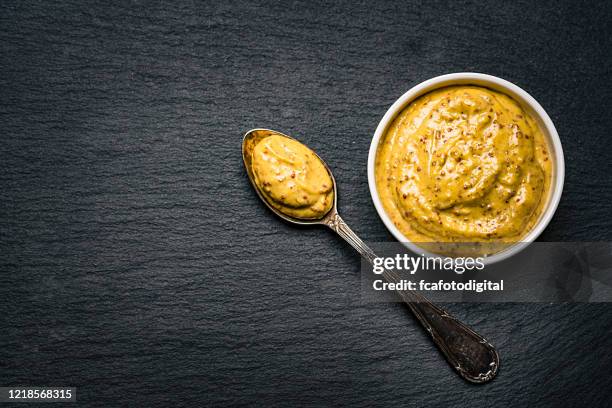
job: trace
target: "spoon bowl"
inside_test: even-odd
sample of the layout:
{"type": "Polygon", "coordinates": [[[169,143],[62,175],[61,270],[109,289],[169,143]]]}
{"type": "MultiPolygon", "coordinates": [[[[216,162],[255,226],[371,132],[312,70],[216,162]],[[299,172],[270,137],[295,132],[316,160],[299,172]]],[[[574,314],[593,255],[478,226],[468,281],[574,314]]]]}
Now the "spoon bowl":
{"type": "Polygon", "coordinates": [[[330,168],[325,162],[316,152],[312,151],[324,166],[328,173],[333,183],[333,204],[330,210],[325,214],[319,218],[315,219],[298,218],[284,213],[270,204],[267,198],[256,183],[252,168],[252,151],[257,144],[266,137],[275,135],[284,137],[295,141],[301,143],[296,139],[280,132],[268,129],[258,128],[247,131],[244,136],[242,144],[242,157],[248,177],[253,187],[262,201],[266,204],[266,206],[278,216],[288,222],[301,225],[314,225],[321,224],[326,225],[337,211],[337,191],[336,182],[330,168]]]}

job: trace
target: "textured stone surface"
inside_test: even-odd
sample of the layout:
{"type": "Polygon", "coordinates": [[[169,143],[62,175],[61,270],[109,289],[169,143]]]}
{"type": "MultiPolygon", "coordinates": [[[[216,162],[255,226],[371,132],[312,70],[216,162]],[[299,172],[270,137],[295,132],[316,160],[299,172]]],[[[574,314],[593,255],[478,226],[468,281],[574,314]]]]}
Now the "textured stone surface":
{"type": "Polygon", "coordinates": [[[240,144],[242,134],[251,127],[270,127],[288,132],[310,145],[331,165],[339,185],[341,214],[366,241],[391,240],[370,202],[366,178],[367,151],[375,127],[389,105],[411,86],[434,75],[459,71],[479,71],[503,77],[525,88],[546,108],[559,130],[567,159],[567,180],[561,206],[542,240],[611,240],[612,166],[609,70],[612,32],[610,3],[512,1],[478,2],[282,2],[257,5],[252,2],[102,2],[98,4],[70,1],[61,3],[5,2],[0,6],[0,115],[2,139],[0,146],[0,385],[77,385],[79,401],[92,406],[261,405],[440,406],[609,406],[612,395],[612,306],[607,304],[452,304],[447,307],[498,345],[502,358],[501,373],[493,383],[476,388],[457,378],[402,304],[359,304],[359,258],[341,239],[322,229],[296,229],[277,220],[256,198],[241,167],[240,144]]]}

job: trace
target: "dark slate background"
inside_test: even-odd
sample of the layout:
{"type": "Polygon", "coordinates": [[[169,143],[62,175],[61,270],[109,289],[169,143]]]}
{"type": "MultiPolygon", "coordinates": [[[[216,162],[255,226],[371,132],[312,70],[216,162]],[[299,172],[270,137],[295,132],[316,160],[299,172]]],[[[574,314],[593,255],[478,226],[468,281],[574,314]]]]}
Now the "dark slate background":
{"type": "Polygon", "coordinates": [[[241,135],[251,127],[271,127],[295,135],[317,151],[332,167],[339,185],[341,214],[366,241],[392,240],[371,204],[366,177],[367,152],[376,125],[390,104],[411,86],[436,75],[460,71],[476,71],[501,76],[528,90],[548,111],[561,135],[567,162],[567,177],[561,205],[541,240],[612,240],[611,58],[612,32],[611,3],[550,1],[424,2],[237,2],[3,2],[0,6],[0,271],[0,385],[76,385],[80,403],[92,406],[242,405],[287,406],[349,405],[354,406],[610,406],[612,397],[612,304],[448,304],[448,309],[486,335],[500,350],[503,366],[495,382],[473,387],[454,374],[402,304],[361,305],[359,301],[359,259],[350,247],[324,229],[296,229],[277,220],[256,198],[243,171],[240,154],[241,135]]]}

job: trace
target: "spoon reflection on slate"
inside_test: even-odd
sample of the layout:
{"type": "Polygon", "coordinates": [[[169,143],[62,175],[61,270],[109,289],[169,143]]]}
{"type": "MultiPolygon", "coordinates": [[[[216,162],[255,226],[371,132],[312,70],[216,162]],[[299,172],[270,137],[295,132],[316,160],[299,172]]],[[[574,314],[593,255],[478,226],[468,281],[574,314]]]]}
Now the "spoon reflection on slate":
{"type": "MultiPolygon", "coordinates": [[[[418,292],[406,290],[397,290],[399,295],[430,335],[448,361],[461,377],[472,383],[485,383],[494,378],[499,369],[499,356],[494,347],[483,337],[439,307],[435,305],[418,292]]],[[[243,160],[249,179],[262,201],[278,216],[291,223],[302,225],[325,225],[337,233],[353,247],[367,260],[372,264],[377,256],[348,226],[337,213],[337,195],[336,182],[327,164],[314,153],[308,149],[319,160],[328,173],[333,185],[333,203],[328,204],[329,209],[318,216],[312,216],[301,218],[294,213],[290,214],[271,199],[268,192],[262,190],[253,168],[253,151],[260,142],[271,136],[287,138],[295,145],[296,140],[279,132],[267,129],[252,129],[245,134],[242,145],[243,160]]],[[[400,278],[394,271],[386,270],[381,274],[389,283],[398,283],[400,278]]]]}

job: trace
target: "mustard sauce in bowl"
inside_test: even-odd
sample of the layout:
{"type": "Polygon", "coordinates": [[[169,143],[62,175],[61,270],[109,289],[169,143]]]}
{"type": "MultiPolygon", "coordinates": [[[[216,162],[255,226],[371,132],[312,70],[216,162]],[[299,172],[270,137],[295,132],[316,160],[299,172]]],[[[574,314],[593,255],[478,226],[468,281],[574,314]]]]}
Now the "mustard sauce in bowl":
{"type": "Polygon", "coordinates": [[[412,102],[397,115],[383,135],[377,149],[374,171],[377,191],[385,211],[398,230],[412,242],[519,242],[537,222],[544,209],[552,180],[552,165],[546,140],[536,121],[514,100],[505,94],[478,86],[448,86],[423,95],[412,102]]]}

